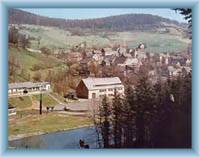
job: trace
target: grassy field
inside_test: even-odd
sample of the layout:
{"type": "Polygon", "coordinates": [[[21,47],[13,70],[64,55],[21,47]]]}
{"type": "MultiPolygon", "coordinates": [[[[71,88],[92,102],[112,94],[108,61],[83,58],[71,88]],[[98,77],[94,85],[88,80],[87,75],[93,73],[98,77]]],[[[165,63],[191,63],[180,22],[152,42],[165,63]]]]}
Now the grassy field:
{"type": "Polygon", "coordinates": [[[136,48],[139,44],[140,43],[146,43],[147,46],[146,51],[151,52],[159,53],[160,52],[180,52],[186,49],[187,49],[188,44],[191,42],[189,39],[184,38],[180,35],[166,34],[168,33],[163,34],[159,33],[145,32],[119,32],[109,37],[111,40],[116,41],[120,39],[121,37],[122,41],[120,42],[127,42],[128,46],[131,48],[136,48]]]}
{"type": "MultiPolygon", "coordinates": [[[[50,106],[54,106],[59,103],[56,101],[51,97],[47,94],[43,94],[42,97],[43,102],[42,100],[42,102],[43,106],[47,107],[46,106],[52,107],[50,106]]],[[[40,95],[35,95],[34,94],[33,99],[39,102],[40,100],[40,95]]]]}
{"type": "MultiPolygon", "coordinates": [[[[61,61],[56,58],[52,56],[47,56],[43,54],[31,52],[29,52],[26,50],[21,48],[17,48],[13,46],[9,46],[9,57],[14,57],[15,61],[19,63],[19,65],[18,69],[24,69],[24,71],[30,75],[30,79],[32,79],[33,75],[37,72],[40,72],[42,75],[43,80],[46,76],[49,70],[53,70],[51,71],[56,72],[60,69],[66,68],[66,64],[65,66],[61,61]],[[33,69],[37,66],[38,69],[33,69]]],[[[27,81],[24,79],[19,77],[21,72],[20,70],[19,73],[17,80],[22,81],[27,81]]],[[[25,75],[24,73],[23,75],[25,75]]]]}
{"type": "MultiPolygon", "coordinates": [[[[70,31],[65,31],[61,29],[53,27],[49,27],[30,25],[22,25],[25,27],[21,31],[31,36],[36,38],[41,37],[41,41],[40,46],[41,47],[45,46],[49,48],[70,48],[83,42],[87,42],[86,43],[88,47],[105,47],[111,45],[116,42],[123,44],[126,42],[130,48],[134,48],[138,46],[139,43],[146,43],[147,47],[147,51],[156,53],[163,52],[180,52],[186,49],[188,45],[191,41],[183,37],[182,32],[171,32],[166,33],[152,32],[102,32],[88,33],[88,32],[84,34],[84,30],[83,30],[83,35],[71,35],[70,31]]],[[[33,49],[38,47],[37,42],[33,41],[31,45],[33,49]]]]}
{"type": "MultiPolygon", "coordinates": [[[[43,47],[54,48],[71,48],[71,47],[79,44],[85,41],[87,42],[87,45],[92,46],[98,46],[100,42],[101,44],[102,45],[106,46],[111,43],[110,42],[109,40],[101,36],[97,35],[89,34],[81,36],[75,35],[70,35],[72,34],[68,31],[63,30],[55,27],[48,27],[32,25],[22,25],[25,27],[20,32],[27,34],[37,39],[41,37],[39,48],[43,47]]],[[[38,50],[38,42],[36,41],[31,41],[31,47],[36,49],[37,48],[38,50]]]]}
{"type": "Polygon", "coordinates": [[[25,109],[32,106],[32,102],[30,96],[23,96],[25,97],[21,97],[9,98],[8,100],[9,104],[14,105],[18,108],[21,109],[25,109]]]}
{"type": "Polygon", "coordinates": [[[45,133],[50,132],[54,132],[60,130],[65,130],[80,127],[84,125],[88,125],[92,124],[92,120],[87,117],[81,116],[74,116],[70,115],[60,114],[53,112],[46,114],[40,115],[39,116],[38,111],[32,110],[30,111],[21,111],[21,113],[18,113],[15,119],[9,121],[9,136],[23,134],[29,134],[39,132],[43,132],[45,133]]]}
{"type": "MultiPolygon", "coordinates": [[[[15,105],[17,109],[24,110],[28,109],[27,108],[31,109],[29,108],[33,105],[33,101],[37,103],[38,104],[39,104],[40,96],[41,95],[34,95],[30,96],[18,97],[13,97],[8,99],[9,104],[14,105],[15,105]]],[[[47,94],[43,94],[42,98],[43,102],[42,102],[44,107],[48,106],[51,107],[56,105],[57,104],[59,103],[56,101],[51,97],[47,94]]]]}

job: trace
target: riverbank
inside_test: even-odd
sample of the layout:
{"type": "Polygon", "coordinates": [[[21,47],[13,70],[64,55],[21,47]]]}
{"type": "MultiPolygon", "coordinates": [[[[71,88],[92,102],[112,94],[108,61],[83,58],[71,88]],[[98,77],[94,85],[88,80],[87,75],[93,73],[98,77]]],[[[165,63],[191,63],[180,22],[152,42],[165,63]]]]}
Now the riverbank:
{"type": "Polygon", "coordinates": [[[37,135],[46,134],[54,132],[70,130],[85,127],[92,126],[93,122],[91,118],[85,115],[72,115],[55,112],[51,112],[47,114],[45,114],[39,115],[38,112],[32,111],[28,111],[24,112],[25,111],[18,113],[15,117],[9,118],[9,138],[8,136],[9,141],[18,139],[37,135]]]}
{"type": "Polygon", "coordinates": [[[53,132],[46,134],[32,136],[10,141],[8,141],[9,149],[29,149],[27,148],[36,149],[80,149],[79,141],[80,139],[84,140],[86,144],[88,144],[90,148],[101,148],[99,147],[99,143],[101,140],[100,138],[99,140],[96,132],[95,127],[82,127],[84,128],[79,128],[71,130],[55,132],[53,132]]]}
{"type": "Polygon", "coordinates": [[[12,135],[8,137],[8,141],[10,141],[22,139],[28,137],[36,136],[39,135],[43,135],[51,133],[55,133],[65,131],[69,131],[77,129],[85,128],[89,127],[93,127],[95,125],[90,124],[92,125],[83,125],[78,127],[65,129],[61,130],[59,130],[52,132],[38,132],[26,134],[12,135]]]}

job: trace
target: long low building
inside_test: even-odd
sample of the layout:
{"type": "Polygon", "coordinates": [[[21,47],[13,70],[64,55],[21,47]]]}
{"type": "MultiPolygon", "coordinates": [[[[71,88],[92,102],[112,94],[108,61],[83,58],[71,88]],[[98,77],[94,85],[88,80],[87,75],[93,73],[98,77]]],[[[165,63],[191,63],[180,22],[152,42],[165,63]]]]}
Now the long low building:
{"type": "Polygon", "coordinates": [[[8,94],[11,95],[20,95],[29,94],[27,93],[31,94],[38,93],[42,91],[48,91],[52,88],[51,87],[49,82],[22,82],[20,83],[10,83],[8,86],[8,94]]]}
{"type": "Polygon", "coordinates": [[[79,98],[83,98],[90,99],[100,98],[106,95],[107,97],[113,96],[115,91],[118,93],[123,95],[124,93],[124,86],[121,81],[118,77],[102,78],[96,78],[88,77],[90,78],[83,79],[80,81],[76,89],[76,93],[79,98]]]}

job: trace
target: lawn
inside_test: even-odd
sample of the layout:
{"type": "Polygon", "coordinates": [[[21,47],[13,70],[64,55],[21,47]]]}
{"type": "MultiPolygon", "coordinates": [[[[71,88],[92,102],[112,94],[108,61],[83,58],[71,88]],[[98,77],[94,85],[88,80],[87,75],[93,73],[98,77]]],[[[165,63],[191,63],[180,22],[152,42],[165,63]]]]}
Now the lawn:
{"type": "MultiPolygon", "coordinates": [[[[43,94],[42,97],[42,101],[43,99],[42,104],[42,105],[46,107],[47,106],[52,107],[50,106],[54,106],[58,104],[59,103],[47,94],[43,94]]],[[[35,100],[40,101],[40,95],[34,95],[33,98],[35,100]]]]}
{"type": "Polygon", "coordinates": [[[25,134],[29,134],[33,133],[42,132],[46,133],[48,132],[52,132],[76,128],[79,127],[92,124],[92,120],[87,117],[83,116],[76,116],[61,114],[54,112],[49,113],[47,114],[39,115],[38,111],[33,111],[35,110],[29,111],[23,111],[22,113],[18,112],[16,117],[15,120],[9,121],[9,136],[14,135],[25,134]]]}
{"type": "Polygon", "coordinates": [[[65,98],[62,96],[56,93],[51,92],[51,96],[52,95],[61,102],[64,103],[65,103],[65,98]]]}
{"type": "Polygon", "coordinates": [[[31,98],[28,96],[23,96],[25,97],[20,97],[10,98],[8,99],[8,103],[15,106],[20,109],[25,109],[29,107],[31,107],[32,103],[31,98]]]}

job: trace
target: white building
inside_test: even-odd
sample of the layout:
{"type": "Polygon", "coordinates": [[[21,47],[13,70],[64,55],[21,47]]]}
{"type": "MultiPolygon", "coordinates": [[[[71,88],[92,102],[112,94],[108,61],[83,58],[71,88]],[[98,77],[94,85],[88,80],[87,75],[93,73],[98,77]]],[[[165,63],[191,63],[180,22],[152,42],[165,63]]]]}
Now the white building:
{"type": "Polygon", "coordinates": [[[51,87],[49,82],[35,82],[37,83],[29,82],[24,82],[20,83],[10,83],[8,88],[8,92],[9,96],[12,95],[20,95],[29,94],[27,93],[32,94],[36,94],[41,92],[42,91],[48,91],[52,88],[51,87]]]}
{"type": "Polygon", "coordinates": [[[79,83],[76,89],[76,93],[79,98],[83,98],[90,99],[100,98],[106,95],[106,96],[111,97],[113,96],[115,91],[119,94],[124,94],[124,86],[121,81],[118,77],[104,78],[93,78],[89,77],[91,78],[82,79],[79,83]]]}

